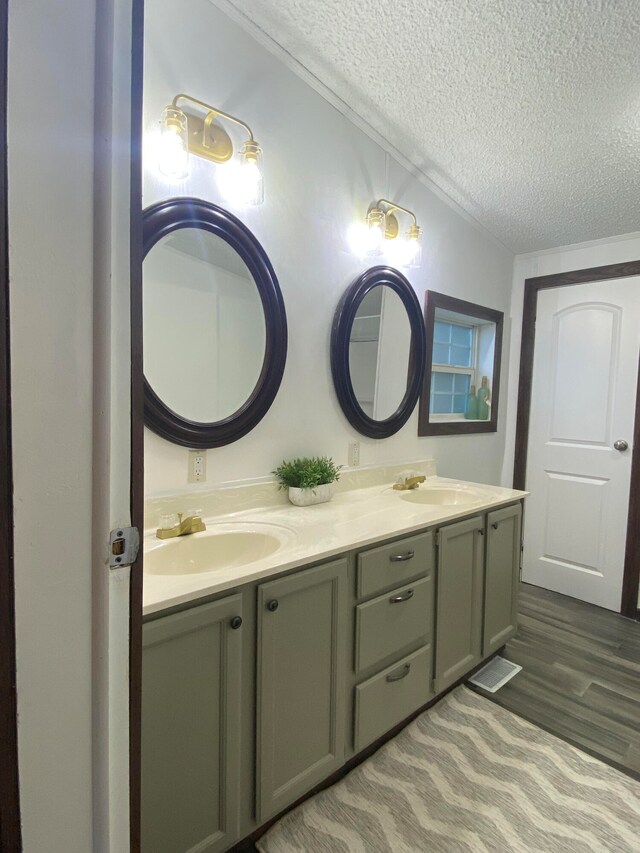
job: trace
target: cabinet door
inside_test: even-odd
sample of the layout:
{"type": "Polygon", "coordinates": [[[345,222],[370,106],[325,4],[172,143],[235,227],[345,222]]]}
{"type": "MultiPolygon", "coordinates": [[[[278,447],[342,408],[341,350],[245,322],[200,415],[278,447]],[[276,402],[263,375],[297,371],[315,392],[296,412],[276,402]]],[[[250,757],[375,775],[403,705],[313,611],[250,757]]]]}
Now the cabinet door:
{"type": "Polygon", "coordinates": [[[143,627],[142,706],[142,852],[147,853],[212,853],[226,849],[238,838],[238,793],[240,676],[242,627],[233,629],[231,620],[242,615],[242,596],[234,595],[147,623],[143,627]]]}
{"type": "Polygon", "coordinates": [[[515,633],[517,625],[517,610],[521,533],[521,505],[517,504],[490,512],[487,517],[487,543],[485,573],[485,614],[484,621],[483,654],[486,656],[496,651],[515,633]]]}
{"type": "Polygon", "coordinates": [[[482,630],[484,534],[482,517],[478,516],[441,528],[438,533],[437,619],[436,630],[436,661],[435,670],[436,692],[439,692],[462,677],[481,660],[482,630]]]}
{"type": "Polygon", "coordinates": [[[345,729],[345,687],[348,652],[346,646],[347,560],[339,560],[326,565],[304,571],[261,585],[258,589],[257,736],[257,818],[260,823],[295,800],[341,765],[344,759],[345,729]]]}

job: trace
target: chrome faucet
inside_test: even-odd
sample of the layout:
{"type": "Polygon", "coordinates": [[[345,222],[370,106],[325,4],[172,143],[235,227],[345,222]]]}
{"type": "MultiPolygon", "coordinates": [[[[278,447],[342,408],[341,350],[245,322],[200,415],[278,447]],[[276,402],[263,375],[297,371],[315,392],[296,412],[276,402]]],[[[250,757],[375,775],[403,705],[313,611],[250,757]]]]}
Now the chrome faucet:
{"type": "Polygon", "coordinates": [[[169,528],[158,528],[156,532],[156,537],[160,539],[166,539],[189,535],[197,532],[201,532],[206,530],[205,524],[200,516],[189,516],[183,520],[183,514],[178,512],[178,524],[169,528]]]}
{"type": "Polygon", "coordinates": [[[394,490],[412,490],[418,488],[419,484],[423,483],[425,481],[426,477],[422,475],[405,478],[404,482],[396,483],[392,486],[394,490]]]}

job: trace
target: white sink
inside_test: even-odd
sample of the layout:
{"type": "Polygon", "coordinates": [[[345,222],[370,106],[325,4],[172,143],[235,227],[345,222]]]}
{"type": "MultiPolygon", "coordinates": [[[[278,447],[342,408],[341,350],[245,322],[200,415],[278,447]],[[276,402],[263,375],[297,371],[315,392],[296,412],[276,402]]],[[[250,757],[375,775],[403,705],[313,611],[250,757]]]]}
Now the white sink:
{"type": "Polygon", "coordinates": [[[259,561],[274,554],[290,543],[296,537],[293,531],[278,525],[253,523],[229,522],[209,525],[206,531],[172,539],[154,542],[144,553],[144,572],[153,575],[186,575],[206,573],[242,566],[259,561]]]}
{"type": "Polygon", "coordinates": [[[449,485],[451,486],[436,486],[420,487],[414,490],[400,493],[401,499],[414,503],[438,506],[467,506],[483,503],[487,496],[480,490],[476,490],[466,486],[449,485]]]}

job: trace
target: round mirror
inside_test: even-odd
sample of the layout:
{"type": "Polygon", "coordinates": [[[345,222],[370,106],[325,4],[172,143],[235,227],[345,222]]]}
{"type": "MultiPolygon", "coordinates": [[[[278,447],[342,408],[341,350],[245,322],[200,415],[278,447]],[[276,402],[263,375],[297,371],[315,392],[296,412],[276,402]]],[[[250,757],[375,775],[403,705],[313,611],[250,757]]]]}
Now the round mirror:
{"type": "Polygon", "coordinates": [[[344,295],[336,312],[332,333],[331,359],[334,382],[339,401],[350,423],[362,434],[377,438],[388,437],[398,431],[408,419],[418,399],[426,355],[425,336],[421,310],[416,295],[405,277],[394,269],[380,266],[369,269],[353,283],[344,295]]]}
{"type": "Polygon", "coordinates": [[[195,199],[174,199],[148,208],[144,214],[143,311],[143,342],[145,385],[145,418],[148,426],[168,440],[190,447],[204,448],[220,446],[240,438],[257,424],[271,405],[280,384],[286,356],[286,317],[277,278],[263,249],[248,229],[232,215],[212,204],[195,199]]]}

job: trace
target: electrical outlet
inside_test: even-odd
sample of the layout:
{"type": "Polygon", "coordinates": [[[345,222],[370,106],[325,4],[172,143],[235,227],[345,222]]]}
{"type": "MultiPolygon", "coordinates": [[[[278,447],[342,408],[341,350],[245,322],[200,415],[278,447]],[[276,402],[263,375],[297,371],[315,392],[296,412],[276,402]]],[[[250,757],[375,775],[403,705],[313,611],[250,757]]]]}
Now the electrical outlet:
{"type": "Polygon", "coordinates": [[[190,450],[188,457],[188,483],[197,483],[206,480],[206,450],[190,450]]]}
{"type": "Polygon", "coordinates": [[[358,467],[360,464],[360,442],[353,442],[349,444],[348,453],[348,463],[350,467],[358,467]]]}

